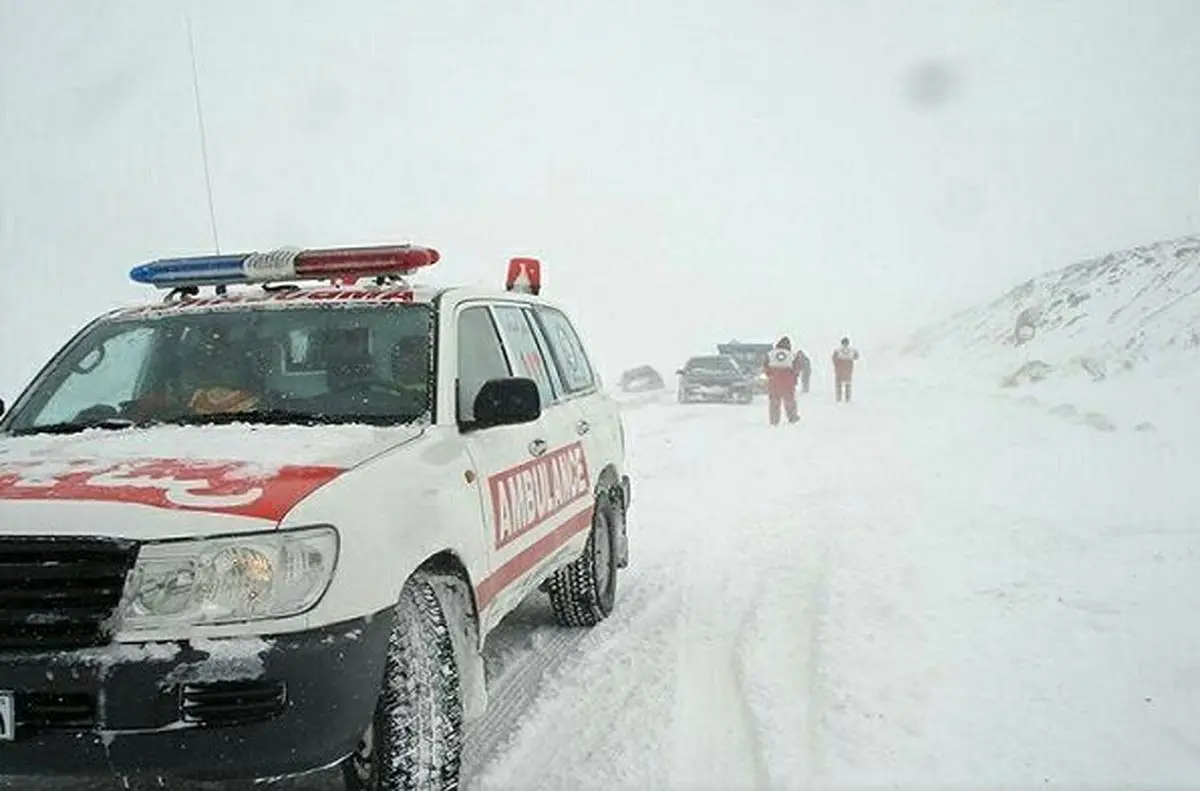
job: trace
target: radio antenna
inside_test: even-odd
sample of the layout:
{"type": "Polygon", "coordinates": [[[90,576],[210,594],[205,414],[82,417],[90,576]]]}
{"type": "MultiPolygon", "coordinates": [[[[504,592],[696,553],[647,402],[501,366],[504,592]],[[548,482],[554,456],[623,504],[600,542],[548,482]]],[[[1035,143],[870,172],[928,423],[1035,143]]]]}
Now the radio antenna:
{"type": "Polygon", "coordinates": [[[199,136],[199,142],[202,161],[213,242],[216,254],[220,255],[220,247],[209,163],[204,119],[200,92],[192,22],[188,8],[185,3],[184,14],[187,30],[192,73],[193,89],[199,136]]]}

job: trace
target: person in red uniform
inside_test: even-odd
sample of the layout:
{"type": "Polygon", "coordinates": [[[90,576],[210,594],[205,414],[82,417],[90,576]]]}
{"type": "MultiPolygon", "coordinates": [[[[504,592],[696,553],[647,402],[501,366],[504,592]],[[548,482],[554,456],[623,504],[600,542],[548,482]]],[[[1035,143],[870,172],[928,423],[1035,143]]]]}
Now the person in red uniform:
{"type": "Polygon", "coordinates": [[[801,373],[802,361],[799,355],[792,350],[790,338],[784,335],[768,354],[764,367],[766,373],[769,404],[769,420],[771,425],[778,425],[780,421],[781,405],[785,410],[790,423],[796,423],[799,419],[797,411],[796,396],[797,383],[801,373]]]}
{"type": "Polygon", "coordinates": [[[836,398],[838,402],[851,400],[851,385],[855,363],[859,358],[859,352],[850,345],[849,337],[843,337],[839,347],[835,349],[832,355],[832,360],[834,368],[836,398]]]}

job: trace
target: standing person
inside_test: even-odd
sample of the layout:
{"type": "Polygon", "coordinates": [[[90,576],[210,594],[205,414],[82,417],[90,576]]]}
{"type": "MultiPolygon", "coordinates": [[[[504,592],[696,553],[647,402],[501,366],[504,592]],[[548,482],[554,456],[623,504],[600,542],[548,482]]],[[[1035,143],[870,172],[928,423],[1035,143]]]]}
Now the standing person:
{"type": "Polygon", "coordinates": [[[834,350],[832,357],[835,379],[836,400],[849,402],[851,398],[851,386],[855,362],[859,359],[859,352],[850,345],[849,337],[843,337],[838,348],[834,350]]]}
{"type": "Polygon", "coordinates": [[[809,393],[812,368],[811,359],[804,353],[802,349],[798,349],[797,354],[800,364],[800,373],[801,391],[805,394],[809,393]]]}
{"type": "Polygon", "coordinates": [[[790,338],[783,335],[768,354],[764,369],[768,379],[769,419],[771,425],[779,425],[781,404],[786,411],[789,422],[794,424],[799,420],[796,402],[796,389],[800,371],[800,356],[792,351],[790,338]]]}

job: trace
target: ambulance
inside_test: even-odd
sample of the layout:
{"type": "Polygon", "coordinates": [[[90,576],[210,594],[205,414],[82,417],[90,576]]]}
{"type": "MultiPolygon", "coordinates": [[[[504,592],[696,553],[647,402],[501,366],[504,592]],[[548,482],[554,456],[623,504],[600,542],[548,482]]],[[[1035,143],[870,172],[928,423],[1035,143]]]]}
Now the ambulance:
{"type": "Polygon", "coordinates": [[[163,297],[109,312],[88,323],[58,351],[0,418],[0,776],[116,776],[121,778],[270,779],[339,766],[350,791],[457,787],[465,724],[486,711],[487,695],[481,649],[500,620],[531,595],[546,595],[564,627],[590,627],[614,609],[618,571],[629,564],[627,521],[632,498],[621,413],[596,374],[581,333],[564,309],[541,296],[541,261],[515,257],[502,288],[438,287],[423,280],[441,258],[435,249],[412,244],[326,249],[289,249],[151,261],[133,268],[130,277],[163,297]]]}

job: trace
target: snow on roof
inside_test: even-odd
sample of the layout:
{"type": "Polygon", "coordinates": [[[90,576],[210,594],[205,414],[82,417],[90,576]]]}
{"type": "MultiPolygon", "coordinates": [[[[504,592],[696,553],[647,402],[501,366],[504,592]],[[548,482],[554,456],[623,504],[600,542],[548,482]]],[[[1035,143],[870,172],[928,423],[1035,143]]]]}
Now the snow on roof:
{"type": "Polygon", "coordinates": [[[232,290],[225,294],[215,294],[162,301],[118,308],[106,315],[115,318],[223,310],[238,310],[268,308],[311,307],[370,307],[403,304],[427,304],[445,289],[402,285],[378,286],[337,286],[329,285],[281,290],[266,290],[259,288],[232,290]]]}

